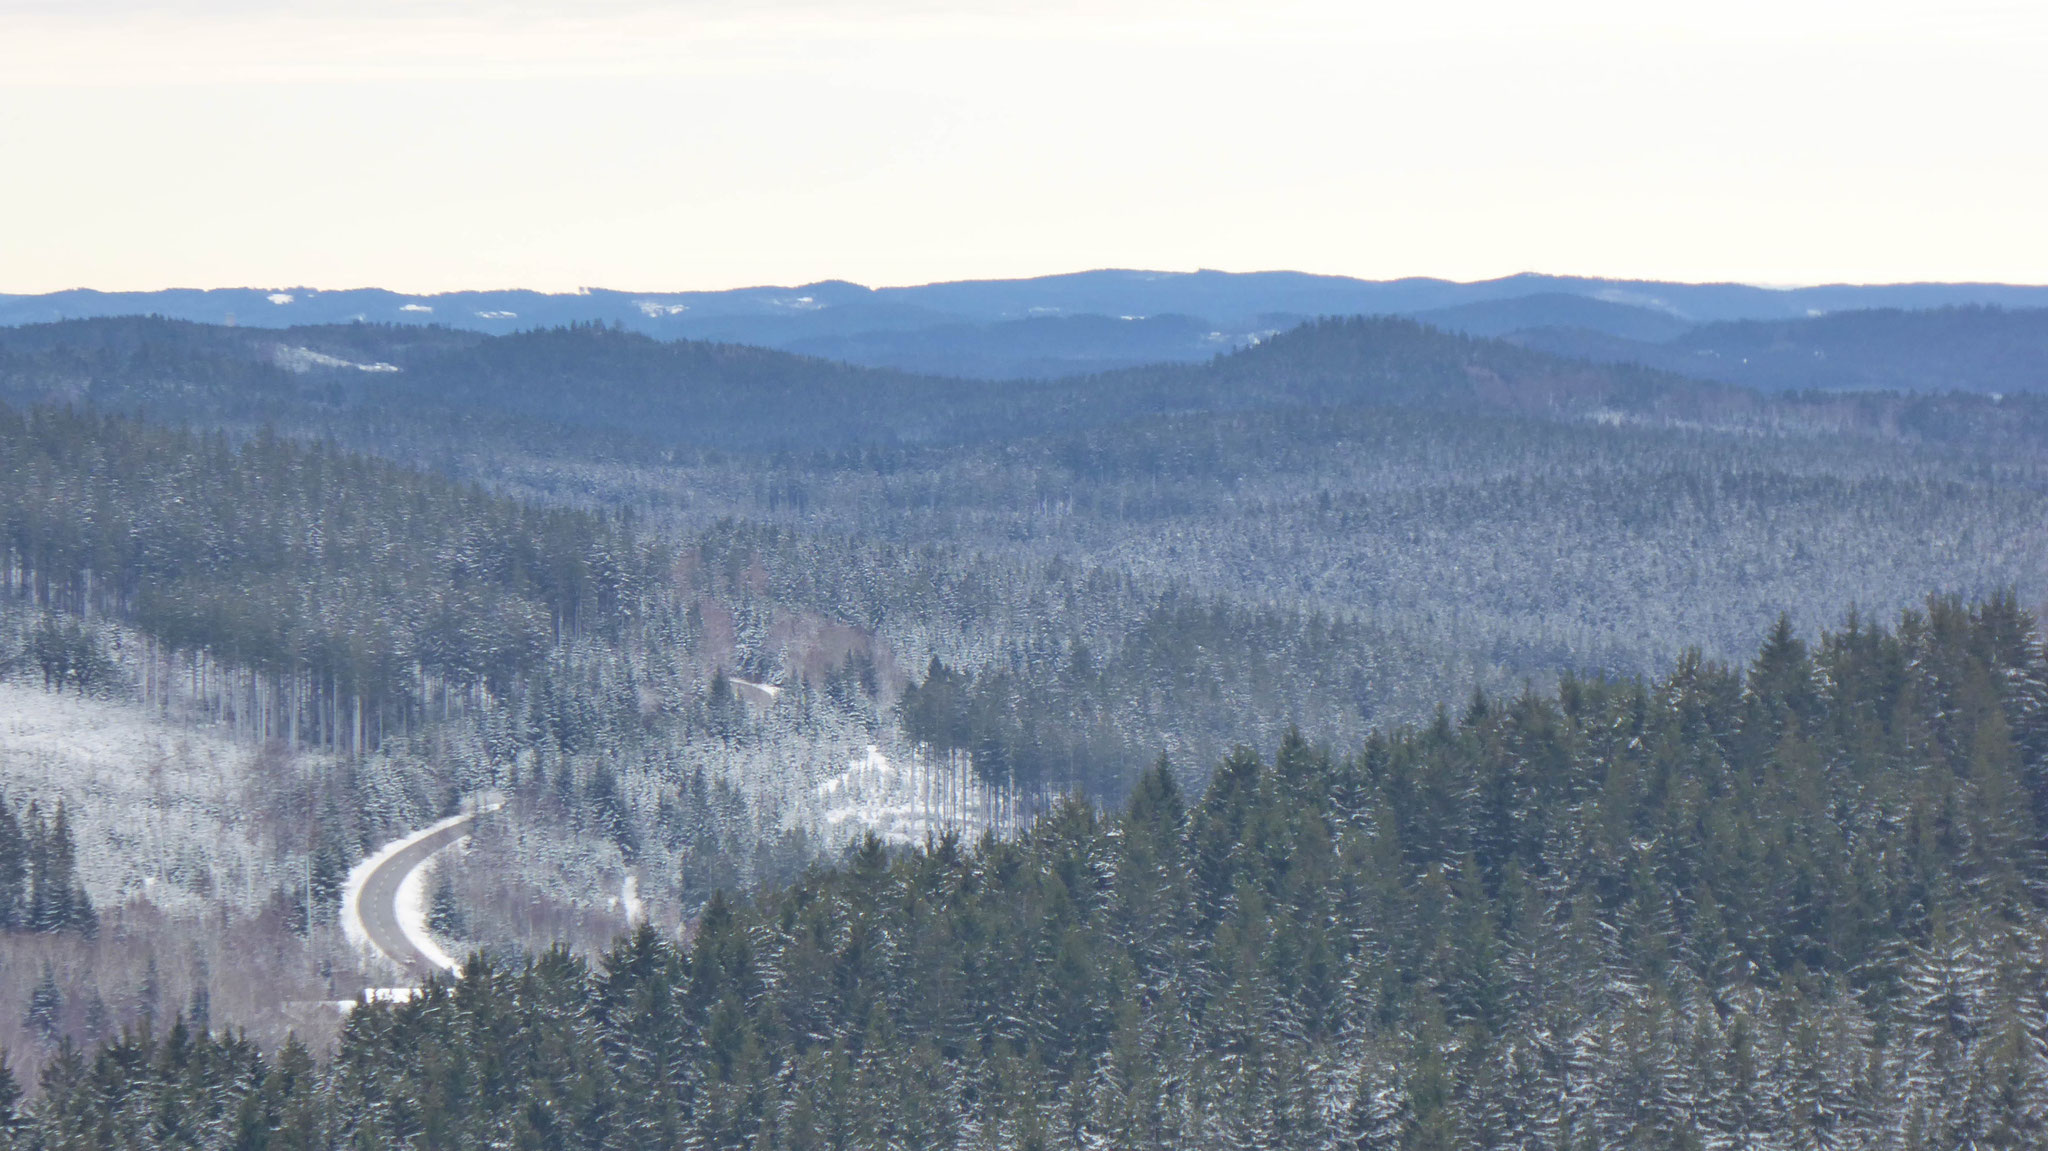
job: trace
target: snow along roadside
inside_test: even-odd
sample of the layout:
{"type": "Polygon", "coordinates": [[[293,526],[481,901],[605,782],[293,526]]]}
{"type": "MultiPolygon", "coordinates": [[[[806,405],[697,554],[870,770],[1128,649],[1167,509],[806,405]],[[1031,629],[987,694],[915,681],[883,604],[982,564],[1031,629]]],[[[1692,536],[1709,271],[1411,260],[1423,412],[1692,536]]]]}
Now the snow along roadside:
{"type": "MultiPolygon", "coordinates": [[[[363,889],[370,875],[379,867],[401,851],[436,833],[474,818],[475,812],[449,817],[387,844],[355,865],[347,876],[342,902],[341,921],[346,938],[358,949],[384,956],[371,939],[362,918],[360,902],[363,889]]],[[[458,965],[432,939],[426,929],[423,874],[426,868],[424,861],[406,876],[400,887],[396,917],[408,941],[430,962],[452,973],[458,965]]]]}
{"type": "MultiPolygon", "coordinates": [[[[405,938],[427,962],[459,978],[459,964],[433,938],[428,926],[428,900],[425,880],[435,861],[440,858],[440,851],[422,861],[409,872],[399,886],[395,901],[395,917],[405,938]]],[[[455,846],[459,840],[442,849],[455,846]]]]}

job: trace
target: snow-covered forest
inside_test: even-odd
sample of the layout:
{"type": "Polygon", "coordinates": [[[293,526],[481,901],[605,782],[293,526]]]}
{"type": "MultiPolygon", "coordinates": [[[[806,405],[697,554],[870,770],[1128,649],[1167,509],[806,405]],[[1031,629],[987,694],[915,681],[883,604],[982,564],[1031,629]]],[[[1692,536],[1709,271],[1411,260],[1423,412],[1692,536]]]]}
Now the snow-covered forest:
{"type": "Polygon", "coordinates": [[[2038,904],[2048,663],[2029,615],[2007,596],[1972,605],[1941,598],[1885,627],[1857,618],[1810,644],[1781,622],[1744,669],[1691,657],[1656,682],[1563,681],[1554,692],[1473,699],[1457,718],[1385,732],[1340,756],[1288,735],[1271,755],[1233,753],[1196,795],[1162,762],[1112,811],[1065,801],[1013,839],[943,837],[899,854],[870,837],[839,865],[751,898],[713,897],[685,945],[648,926],[589,962],[560,948],[520,960],[474,956],[459,979],[408,1003],[358,1007],[325,1068],[296,1045],[276,1055],[184,1025],[51,1062],[23,1127],[37,1145],[225,1145],[252,1128],[287,1146],[1214,1147],[1326,1148],[2029,1147],[2048,1135],[2048,932],[2038,904]]]}
{"type": "Polygon", "coordinates": [[[873,1141],[858,1099],[906,1091],[940,1145],[1477,1145],[1488,1124],[1623,1146],[1614,1098],[1667,1118],[1753,1099],[1752,1128],[1891,1138],[1870,1110],[1932,1098],[1917,1075],[1991,1075],[1989,1039],[2038,988],[2039,642],[2026,609],[2048,596],[2048,405],[1972,395],[1769,396],[1378,321],[1319,323],[1211,363],[1007,385],[925,378],[587,327],[509,337],[369,325],[266,333],[121,319],[0,331],[0,584],[0,796],[22,830],[25,887],[69,857],[63,898],[0,934],[0,1039],[24,1075],[54,1075],[40,1123],[89,1114],[79,1090],[154,1092],[65,1050],[152,1023],[121,1066],[157,1065],[168,1019],[216,1095],[327,1116],[429,1086],[385,1080],[440,1027],[456,1064],[469,1028],[536,1027],[600,1077],[538,1088],[527,1113],[365,1111],[347,1140],[526,1140],[534,1122],[629,1146],[646,1123],[692,1124],[703,1141],[873,1141]],[[332,1005],[395,976],[349,946],[336,919],[344,875],[367,852],[487,791],[505,799],[432,873],[432,926],[452,952],[485,956],[457,997],[342,1018],[332,1005]],[[666,1063],[672,1111],[623,1119],[650,1090],[610,989],[691,1005],[645,1025],[717,1063],[666,1063]],[[1907,1030],[1909,990],[1943,962],[1976,971],[1967,1042],[1907,1030]],[[1825,1102],[1728,1087],[1796,1057],[1825,1102]],[[317,1074],[272,1051],[291,1032],[342,1061],[317,1074]],[[622,1109],[610,1134],[585,1132],[562,1092],[622,1109]],[[778,990],[849,963],[840,991],[801,1003],[778,990]],[[984,1002],[959,988],[994,970],[1039,972],[984,1002]],[[908,946],[945,921],[953,969],[908,946]],[[250,1048],[198,1037],[191,1019],[248,1029],[250,1048]],[[1157,1110],[1169,1093],[1266,1108],[1157,1110]],[[599,958],[641,916],[655,935],[599,958]],[[1517,1118],[1500,1109],[1539,1095],[1553,1111],[1517,1118]],[[1136,915],[1178,925],[1136,941],[1136,915]]]}

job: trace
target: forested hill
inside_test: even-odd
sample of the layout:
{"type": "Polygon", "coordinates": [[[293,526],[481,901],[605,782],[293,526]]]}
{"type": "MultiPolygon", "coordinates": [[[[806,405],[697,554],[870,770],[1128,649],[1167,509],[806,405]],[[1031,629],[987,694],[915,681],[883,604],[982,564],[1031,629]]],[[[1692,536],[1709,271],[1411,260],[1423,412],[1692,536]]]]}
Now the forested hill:
{"type": "Polygon", "coordinates": [[[70,400],[184,420],[267,419],[292,425],[344,428],[405,417],[463,425],[514,418],[533,424],[623,435],[649,443],[754,450],[975,440],[1106,425],[1164,413],[1381,405],[1573,415],[1616,402],[1642,406],[1704,389],[1717,400],[1736,391],[1627,367],[1587,367],[1495,341],[1475,340],[1395,319],[1320,321],[1204,365],[1161,366],[1057,381],[990,382],[939,379],[849,366],[759,348],[658,340],[592,325],[491,337],[433,329],[367,325],[257,332],[145,318],[72,322],[0,332],[0,384],[15,401],[70,400]]]}
{"type": "Polygon", "coordinates": [[[1551,326],[1512,333],[1513,342],[1555,354],[1611,362],[1631,362],[1772,392],[1812,389],[2048,393],[2048,309],[2007,309],[1977,306],[1910,311],[1891,309],[1841,312],[1798,319],[1732,321],[1698,326],[1679,333],[1623,338],[1577,326],[1551,326]]]}
{"type": "Polygon", "coordinates": [[[149,317],[66,322],[0,332],[0,397],[19,403],[79,403],[161,419],[249,428],[266,421],[294,431],[338,435],[359,446],[427,442],[479,450],[511,440],[529,448],[576,439],[599,446],[701,445],[740,450],[918,437],[905,421],[955,405],[963,385],[737,345],[671,343],[592,325],[495,337],[436,328],[354,325],[275,332],[204,326],[149,317]]]}
{"type": "Polygon", "coordinates": [[[1725,404],[1738,390],[1626,365],[1588,365],[1534,352],[1504,342],[1456,335],[1405,318],[1322,319],[1277,335],[1254,348],[1226,355],[1201,366],[1166,365],[1098,376],[1079,398],[1145,412],[1213,410],[1291,406],[1346,407],[1365,405],[1423,406],[1454,410],[1570,416],[1616,405],[1653,410],[1682,397],[1694,406],[1725,404]]]}
{"type": "MultiPolygon", "coordinates": [[[[1682,356],[1578,358],[1574,348],[1555,355],[1505,339],[1475,339],[1400,318],[1336,318],[1307,323],[1252,348],[1200,365],[1159,364],[1070,383],[1082,410],[1168,412],[1396,406],[1478,415],[1796,434],[1837,434],[2037,454],[2048,448],[2048,398],[2030,395],[1993,396],[1954,391],[1971,373],[1960,365],[1951,384],[1915,392],[1913,382],[1930,379],[1924,370],[1869,378],[1860,392],[1759,391],[1741,375],[1687,371],[1696,360],[1682,356]]],[[[2000,344],[1995,351],[2009,372],[2041,372],[2048,363],[2048,348],[2031,350],[2022,339],[2000,344]]],[[[1855,313],[1854,328],[1867,335],[1887,322],[1879,313],[1855,313]]],[[[1864,360],[1881,360],[1885,344],[1874,342],[1864,360]]]]}
{"type": "Polygon", "coordinates": [[[487,688],[501,692],[565,636],[608,630],[631,610],[649,563],[628,525],[580,511],[538,508],[372,459],[261,434],[237,445],[221,435],[166,430],[117,417],[0,405],[0,563],[5,595],[37,609],[124,620],[161,646],[163,660],[205,658],[219,674],[244,678],[228,707],[265,737],[351,748],[378,742],[385,728],[409,727],[435,695],[487,688]]]}
{"type": "Polygon", "coordinates": [[[1161,414],[1393,406],[1570,421],[1619,420],[1656,425],[1834,432],[2000,446],[2032,452],[2048,441],[2048,402],[1963,395],[1773,396],[1626,364],[1593,364],[1387,318],[1317,321],[1204,364],[1170,364],[1060,380],[994,382],[917,376],[735,345],[664,341],[595,325],[492,337],[429,327],[359,325],[262,331],[129,317],[0,330],[0,400],[84,404],[182,422],[337,436],[358,447],[444,454],[510,443],[531,450],[643,455],[678,446],[749,452],[998,440],[1107,426],[1161,414]]]}
{"type": "Polygon", "coordinates": [[[2043,821],[2048,792],[2048,665],[2028,614],[2000,597],[1973,607],[1939,599],[1887,630],[1853,618],[1811,648],[1781,625],[1745,671],[1689,659],[1656,683],[1566,681],[1553,696],[1473,701],[1455,721],[1383,733],[1342,756],[1288,738],[1269,762],[1243,751],[1220,765],[1202,796],[1184,797],[1170,766],[1149,773],[1120,814],[1065,806],[1012,842],[942,840],[893,856],[872,839],[785,889],[711,903],[685,946],[645,928],[590,967],[561,950],[519,963],[473,957],[460,980],[407,1004],[357,1007],[330,1066],[293,1047],[271,1061],[245,1043],[174,1027],[53,1060],[15,1136],[31,1146],[1026,1148],[1666,1149],[1699,1147],[2022,1148],[2048,1140],[2043,821]]]}

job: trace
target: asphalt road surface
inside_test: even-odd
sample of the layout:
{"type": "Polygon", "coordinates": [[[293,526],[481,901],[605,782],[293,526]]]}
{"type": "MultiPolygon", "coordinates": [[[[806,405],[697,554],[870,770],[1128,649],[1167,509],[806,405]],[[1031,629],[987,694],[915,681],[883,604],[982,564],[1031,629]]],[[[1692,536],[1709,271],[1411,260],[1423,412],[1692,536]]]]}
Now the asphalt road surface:
{"type": "Polygon", "coordinates": [[[416,979],[422,980],[442,971],[411,944],[401,928],[397,906],[399,890],[406,877],[440,851],[469,833],[474,815],[431,834],[395,854],[366,876],[360,895],[359,909],[365,933],[376,948],[397,963],[416,979]]]}

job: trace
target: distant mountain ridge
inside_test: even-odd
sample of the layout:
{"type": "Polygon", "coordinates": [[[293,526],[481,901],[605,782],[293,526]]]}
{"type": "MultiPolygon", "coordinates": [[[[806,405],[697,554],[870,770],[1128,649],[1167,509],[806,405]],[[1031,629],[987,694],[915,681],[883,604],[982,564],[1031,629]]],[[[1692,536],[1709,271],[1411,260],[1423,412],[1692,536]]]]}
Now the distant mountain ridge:
{"type": "Polygon", "coordinates": [[[1102,270],[1015,280],[967,281],[874,289],[842,281],[697,292],[634,292],[600,289],[561,293],[509,290],[414,295],[379,289],[260,288],[107,293],[81,289],[40,295],[0,295],[0,326],[129,314],[266,328],[361,322],[441,326],[497,334],[596,321],[658,337],[749,344],[911,372],[985,378],[1050,377],[1169,361],[1199,361],[1324,315],[1403,315],[1472,335],[1499,336],[1528,331],[1552,333],[1529,342],[1563,354],[1652,361],[1632,345],[1669,340],[1699,325],[1729,322],[1795,322],[1848,310],[1963,307],[2048,308],[2048,287],[1992,284],[1834,285],[1780,290],[1739,284],[1691,284],[1526,274],[1470,283],[1424,278],[1377,281],[1291,272],[1226,273],[1102,270]],[[1556,334],[1581,331],[1628,342],[1619,346],[1556,334]]]}

